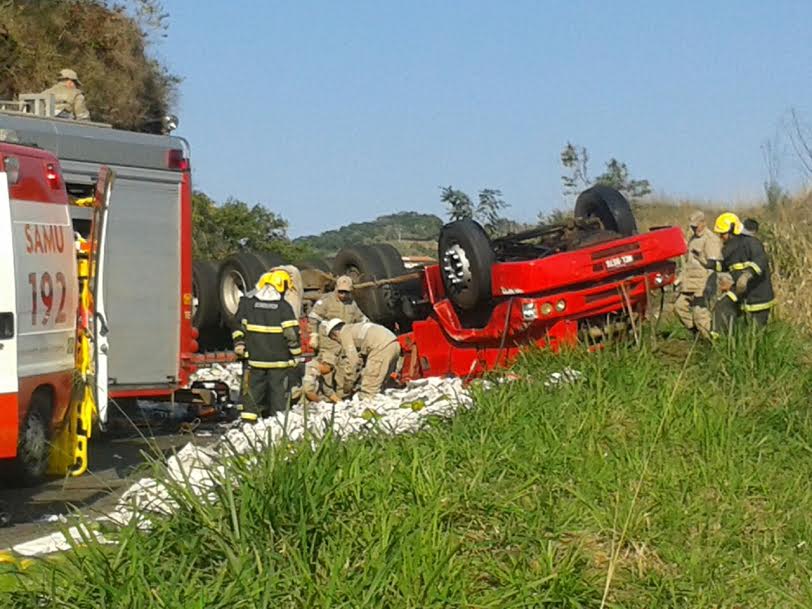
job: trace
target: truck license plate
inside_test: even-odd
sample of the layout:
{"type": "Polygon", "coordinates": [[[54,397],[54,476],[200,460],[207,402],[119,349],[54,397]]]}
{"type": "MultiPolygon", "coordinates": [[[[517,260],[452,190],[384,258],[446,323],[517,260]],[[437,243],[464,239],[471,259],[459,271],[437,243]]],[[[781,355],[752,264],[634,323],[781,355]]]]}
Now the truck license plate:
{"type": "Polygon", "coordinates": [[[630,264],[634,261],[634,257],[629,254],[605,260],[605,266],[607,270],[611,270],[619,268],[630,264]]]}

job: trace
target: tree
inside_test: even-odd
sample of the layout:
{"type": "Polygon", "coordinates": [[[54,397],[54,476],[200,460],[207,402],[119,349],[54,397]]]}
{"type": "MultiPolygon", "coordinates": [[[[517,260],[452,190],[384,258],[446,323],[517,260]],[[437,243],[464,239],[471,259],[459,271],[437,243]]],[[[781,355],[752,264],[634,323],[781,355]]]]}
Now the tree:
{"type": "Polygon", "coordinates": [[[632,179],[626,164],[621,162],[612,157],[606,164],[606,171],[595,179],[595,184],[601,184],[612,187],[624,194],[626,198],[632,201],[643,197],[651,193],[651,189],[649,181],[644,179],[632,179]]]}
{"type": "Polygon", "coordinates": [[[501,212],[510,205],[503,200],[501,190],[485,188],[479,192],[476,206],[466,193],[450,186],[442,188],[441,200],[447,205],[449,218],[452,221],[469,218],[478,221],[492,237],[506,227],[508,222],[501,212]]]}
{"type": "Polygon", "coordinates": [[[562,165],[569,173],[561,176],[564,195],[566,197],[573,197],[580,193],[591,185],[588,175],[588,164],[589,158],[587,150],[583,146],[579,148],[568,141],[560,155],[562,165]]]}
{"type": "Polygon", "coordinates": [[[211,259],[218,260],[240,250],[253,251],[272,251],[278,253],[287,260],[295,263],[312,255],[312,251],[304,245],[294,244],[288,239],[287,232],[288,223],[280,216],[259,204],[251,206],[242,201],[232,198],[220,205],[203,193],[197,191],[193,196],[193,256],[200,259],[211,259]]]}
{"type": "Polygon", "coordinates": [[[179,79],[149,53],[150,40],[156,35],[165,35],[168,17],[158,0],[130,0],[125,4],[111,0],[0,0],[0,98],[9,99],[21,93],[39,92],[52,85],[59,69],[74,68],[80,76],[93,120],[111,123],[116,127],[149,132],[160,132],[161,118],[168,113],[175,100],[179,79]]]}
{"type": "Polygon", "coordinates": [[[590,179],[588,175],[588,166],[589,156],[585,147],[580,147],[568,142],[560,154],[561,164],[568,173],[561,176],[563,196],[568,199],[576,197],[580,192],[596,184],[601,184],[613,187],[621,192],[632,202],[651,193],[651,187],[649,181],[644,179],[633,179],[626,164],[612,157],[605,165],[605,171],[594,180],[590,179]]]}

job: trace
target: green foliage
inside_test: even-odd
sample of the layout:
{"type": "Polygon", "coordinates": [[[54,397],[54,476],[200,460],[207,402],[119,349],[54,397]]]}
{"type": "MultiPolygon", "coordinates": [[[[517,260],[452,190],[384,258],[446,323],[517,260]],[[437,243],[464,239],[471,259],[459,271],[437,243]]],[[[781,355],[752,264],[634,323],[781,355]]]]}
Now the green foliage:
{"type": "Polygon", "coordinates": [[[584,190],[596,184],[601,184],[609,186],[618,190],[632,202],[651,193],[651,187],[649,181],[644,179],[633,179],[626,164],[612,157],[605,165],[605,171],[592,181],[589,177],[588,170],[589,155],[585,147],[579,147],[568,142],[560,154],[561,164],[568,173],[561,176],[563,193],[566,198],[574,197],[584,190]]]}
{"type": "Polygon", "coordinates": [[[601,352],[529,353],[514,369],[514,381],[475,389],[476,409],[414,436],[356,439],[341,443],[331,439],[261,453],[256,460],[227,464],[214,506],[178,487],[171,491],[182,509],[146,533],[133,526],[117,534],[117,546],[90,545],[28,570],[6,594],[7,606],[23,609],[46,606],[88,609],[99,607],[231,608],[358,607],[650,608],[803,607],[812,605],[812,563],[809,559],[812,500],[812,418],[807,403],[812,384],[801,343],[791,328],[774,325],[767,333],[709,347],[685,342],[681,358],[667,358],[657,349],[614,345],[601,352]],[[582,371],[583,381],[550,389],[543,380],[566,365],[582,371]]]}
{"type": "Polygon", "coordinates": [[[287,260],[294,263],[313,255],[312,250],[301,244],[293,244],[287,237],[287,221],[278,215],[259,204],[251,206],[242,201],[230,198],[224,203],[220,205],[203,193],[195,192],[192,199],[193,227],[193,256],[198,259],[221,260],[230,254],[240,250],[257,251],[272,251],[280,254],[287,260]]]}
{"type": "Polygon", "coordinates": [[[317,235],[301,237],[294,240],[295,244],[308,247],[324,255],[332,255],[342,248],[353,245],[384,242],[392,243],[403,255],[427,253],[422,249],[427,249],[430,255],[436,255],[436,240],[443,222],[436,215],[413,212],[401,212],[382,216],[368,222],[354,223],[333,230],[329,230],[317,235]]]}
{"type": "Polygon", "coordinates": [[[0,99],[10,99],[20,93],[37,93],[54,84],[58,71],[63,68],[74,68],[80,76],[92,119],[110,123],[121,128],[153,132],[160,131],[160,118],[168,112],[174,100],[179,79],[148,53],[150,37],[165,32],[167,15],[157,0],[131,0],[125,4],[106,0],[0,0],[0,99]]]}
{"type": "Polygon", "coordinates": [[[510,205],[503,200],[501,190],[487,188],[479,191],[476,206],[467,194],[450,186],[441,188],[441,201],[446,204],[450,221],[455,221],[468,218],[473,219],[480,223],[492,237],[507,233],[519,224],[505,218],[501,212],[510,205]]]}

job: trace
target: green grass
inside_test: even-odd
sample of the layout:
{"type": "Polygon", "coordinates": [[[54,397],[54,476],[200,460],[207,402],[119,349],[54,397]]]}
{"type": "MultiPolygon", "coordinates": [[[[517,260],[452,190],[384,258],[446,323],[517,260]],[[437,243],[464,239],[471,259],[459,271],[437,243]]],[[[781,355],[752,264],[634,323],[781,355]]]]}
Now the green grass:
{"type": "Polygon", "coordinates": [[[125,608],[402,607],[601,607],[645,608],[686,607],[812,607],[812,418],[809,407],[812,382],[800,339],[789,327],[775,325],[765,337],[746,336],[711,347],[686,345],[687,359],[664,354],[658,347],[611,348],[601,354],[528,355],[516,369],[527,379],[476,392],[477,408],[447,423],[439,422],[417,436],[321,443],[317,449],[265,455],[257,463],[235,463],[228,475],[243,478],[239,489],[227,482],[215,507],[189,501],[179,515],[160,523],[150,536],[131,529],[120,532],[118,547],[91,546],[25,572],[3,607],[125,608]],[[552,390],[542,387],[545,376],[567,364],[584,372],[584,381],[552,390]]]}

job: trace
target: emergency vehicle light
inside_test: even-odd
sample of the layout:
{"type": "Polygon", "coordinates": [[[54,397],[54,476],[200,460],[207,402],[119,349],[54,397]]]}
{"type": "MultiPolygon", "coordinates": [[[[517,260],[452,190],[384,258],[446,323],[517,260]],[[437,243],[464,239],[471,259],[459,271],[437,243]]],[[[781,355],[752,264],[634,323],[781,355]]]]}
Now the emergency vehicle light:
{"type": "Polygon", "coordinates": [[[57,190],[61,188],[60,178],[58,170],[54,164],[48,163],[46,166],[46,178],[48,182],[52,189],[57,190]]]}
{"type": "Polygon", "coordinates": [[[16,157],[3,157],[3,166],[6,173],[9,184],[16,184],[19,179],[19,161],[16,157]]]}
{"type": "Polygon", "coordinates": [[[184,157],[183,150],[179,149],[172,149],[167,151],[167,168],[182,171],[189,170],[190,166],[189,160],[184,157]]]}

